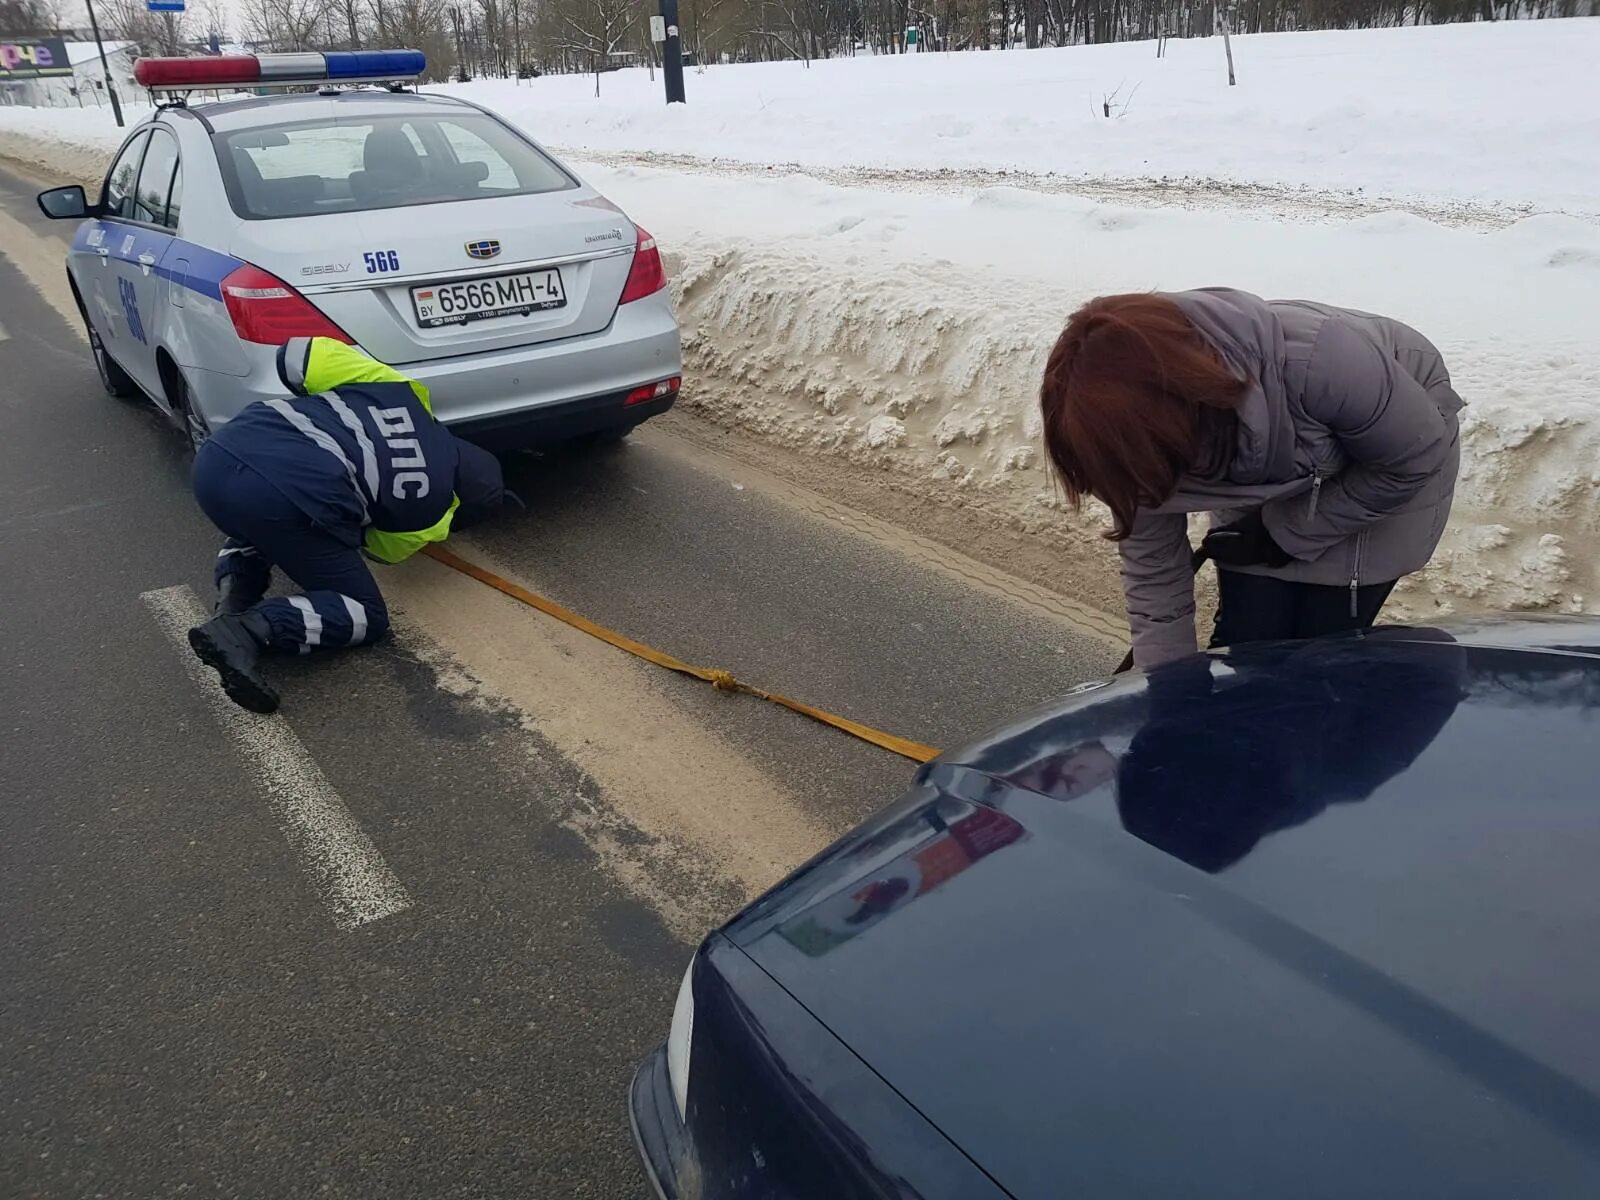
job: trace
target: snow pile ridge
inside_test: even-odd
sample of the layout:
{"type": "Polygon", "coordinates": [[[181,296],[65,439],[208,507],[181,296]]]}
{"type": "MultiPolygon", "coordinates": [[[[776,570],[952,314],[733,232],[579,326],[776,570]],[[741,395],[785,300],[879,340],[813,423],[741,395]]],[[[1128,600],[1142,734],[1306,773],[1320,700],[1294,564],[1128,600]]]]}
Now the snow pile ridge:
{"type": "Polygon", "coordinates": [[[108,113],[104,115],[96,111],[48,110],[0,108],[0,159],[6,159],[39,177],[81,183],[95,195],[126,132],[115,128],[108,113]]]}
{"type": "MultiPolygon", "coordinates": [[[[1375,248],[1371,221],[1295,226],[1159,211],[1140,212],[1145,235],[1130,243],[1111,220],[1091,234],[1078,223],[1083,205],[1071,202],[988,231],[971,228],[966,201],[901,198],[891,219],[865,194],[852,236],[753,239],[713,231],[678,206],[680,180],[634,174],[614,194],[634,208],[648,202],[673,254],[692,379],[683,404],[717,422],[892,475],[945,501],[1003,513],[1015,527],[1063,541],[1063,575],[1095,574],[1100,599],[1115,603],[1103,511],[1064,512],[1041,453],[1037,393],[1044,358],[1072,308],[1099,292],[1228,283],[1271,296],[1306,296],[1392,314],[1417,326],[1439,344],[1469,408],[1462,423],[1463,468],[1454,517],[1434,566],[1401,587],[1398,612],[1414,619],[1505,608],[1583,611],[1600,580],[1600,349],[1588,328],[1600,305],[1600,276],[1548,266],[1555,253],[1600,253],[1600,225],[1566,219],[1529,221],[1491,232],[1452,230],[1414,219],[1389,223],[1375,248]],[[1003,252],[1020,241],[1028,254],[1003,252]],[[937,245],[939,260],[919,254],[937,245]]],[[[747,206],[773,225],[785,226],[781,186],[738,182],[747,206]]],[[[705,200],[709,184],[686,185],[705,200]]]]}

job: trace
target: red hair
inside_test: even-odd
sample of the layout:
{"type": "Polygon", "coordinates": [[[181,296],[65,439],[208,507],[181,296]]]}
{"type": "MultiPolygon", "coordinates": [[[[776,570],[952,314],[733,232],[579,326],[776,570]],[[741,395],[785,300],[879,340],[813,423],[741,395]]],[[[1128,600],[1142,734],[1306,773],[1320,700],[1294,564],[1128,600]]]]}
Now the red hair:
{"type": "Polygon", "coordinates": [[[1129,536],[1138,508],[1165,503],[1202,454],[1219,446],[1251,384],[1228,367],[1174,302],[1154,293],[1097,297],[1072,314],[1048,359],[1040,394],[1046,450],[1071,503],[1078,506],[1087,495],[1097,497],[1110,508],[1116,524],[1108,538],[1119,541],[1129,536]]]}

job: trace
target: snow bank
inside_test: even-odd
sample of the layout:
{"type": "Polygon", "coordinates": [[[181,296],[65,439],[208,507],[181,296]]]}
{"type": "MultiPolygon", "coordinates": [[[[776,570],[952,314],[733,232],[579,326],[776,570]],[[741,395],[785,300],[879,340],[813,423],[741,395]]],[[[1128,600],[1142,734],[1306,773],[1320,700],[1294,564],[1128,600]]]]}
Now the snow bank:
{"type": "MultiPolygon", "coordinates": [[[[1044,356],[1072,308],[1100,292],[1229,284],[1270,296],[1307,297],[1390,314],[1416,325],[1441,347],[1469,408],[1464,429],[1464,466],[1454,522],[1434,566],[1407,583],[1400,596],[1412,617],[1491,609],[1586,608],[1600,587],[1600,346],[1593,331],[1600,308],[1600,223],[1558,214],[1530,217],[1497,229],[1447,228],[1398,211],[1337,223],[1289,223],[1232,214],[1129,208],[999,188],[957,197],[841,188],[798,176],[759,181],[590,165],[587,176],[649,225],[673,256],[693,384],[683,404],[715,420],[794,447],[893,472],[951,503],[976,503],[1027,531],[1103,530],[1103,513],[1064,513],[1043,466],[1035,399],[1044,356]]],[[[1104,573],[1104,548],[1085,535],[1067,557],[1104,573]]]]}
{"type": "MultiPolygon", "coordinates": [[[[109,110],[36,109],[19,107],[0,107],[0,156],[41,177],[79,183],[97,189],[127,131],[116,127],[109,110]]],[[[126,114],[130,125],[146,115],[136,108],[126,114]]]]}
{"type": "Polygon", "coordinates": [[[1594,183],[1600,116],[1593,65],[1600,57],[1600,18],[1253,36],[1234,38],[1239,85],[1228,88],[1221,39],[1173,40],[1159,61],[1152,41],[1033,51],[920,55],[715,67],[687,74],[688,106],[666,108],[659,82],[640,69],[605,75],[597,100],[592,75],[475,82],[449,89],[510,115],[551,145],[595,151],[645,151],[777,165],[1009,171],[1120,179],[1192,177],[1412,197],[1445,197],[1593,211],[1600,207],[1594,183]],[[1125,114],[1107,121],[1098,106],[1113,91],[1129,102],[1125,114]]]}

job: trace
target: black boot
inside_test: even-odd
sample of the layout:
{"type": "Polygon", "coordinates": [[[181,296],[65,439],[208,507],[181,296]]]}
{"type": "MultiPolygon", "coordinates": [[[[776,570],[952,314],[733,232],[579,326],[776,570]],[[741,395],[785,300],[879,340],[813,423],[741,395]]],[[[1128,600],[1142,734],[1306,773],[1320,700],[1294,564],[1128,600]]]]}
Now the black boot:
{"type": "Polygon", "coordinates": [[[238,705],[254,712],[266,714],[278,710],[279,697],[258,671],[258,658],[270,641],[270,628],[264,616],[254,610],[242,613],[222,613],[189,631],[190,646],[203,663],[217,670],[225,693],[238,705]]]}
{"type": "Polygon", "coordinates": [[[260,600],[260,595],[246,595],[238,575],[231,573],[223,576],[217,586],[217,598],[213,611],[213,616],[226,613],[241,614],[245,612],[260,600]]]}

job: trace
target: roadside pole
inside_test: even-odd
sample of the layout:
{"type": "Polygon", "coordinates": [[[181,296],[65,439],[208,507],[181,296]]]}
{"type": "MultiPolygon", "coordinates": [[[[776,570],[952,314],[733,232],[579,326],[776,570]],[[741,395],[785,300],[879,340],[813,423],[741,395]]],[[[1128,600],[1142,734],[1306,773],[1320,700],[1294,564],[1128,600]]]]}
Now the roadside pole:
{"type": "Polygon", "coordinates": [[[681,39],[678,21],[678,0],[660,0],[660,15],[651,22],[653,39],[659,31],[662,44],[663,76],[667,104],[686,103],[683,74],[681,39]]]}
{"type": "Polygon", "coordinates": [[[1227,63],[1229,87],[1236,86],[1236,79],[1231,48],[1230,28],[1231,22],[1231,12],[1227,18],[1223,14],[1223,8],[1219,5],[1215,11],[1216,26],[1223,39],[1227,63]]]}
{"type": "Polygon", "coordinates": [[[116,125],[120,128],[125,125],[119,100],[111,78],[107,61],[93,6],[93,0],[86,0],[91,29],[97,48],[102,68],[106,90],[110,99],[116,125]]]}

